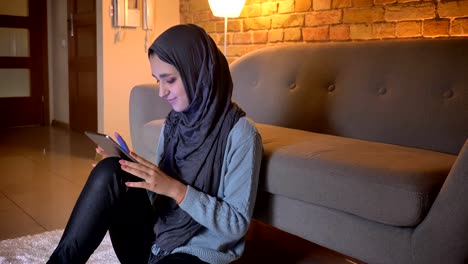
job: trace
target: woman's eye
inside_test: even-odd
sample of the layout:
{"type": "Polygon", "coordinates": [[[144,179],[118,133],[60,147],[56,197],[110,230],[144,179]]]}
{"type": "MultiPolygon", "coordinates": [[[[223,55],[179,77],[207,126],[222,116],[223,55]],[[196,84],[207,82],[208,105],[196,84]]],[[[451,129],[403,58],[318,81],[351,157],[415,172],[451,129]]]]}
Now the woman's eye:
{"type": "Polygon", "coordinates": [[[175,82],[177,80],[174,78],[167,80],[167,83],[171,84],[175,82]]]}

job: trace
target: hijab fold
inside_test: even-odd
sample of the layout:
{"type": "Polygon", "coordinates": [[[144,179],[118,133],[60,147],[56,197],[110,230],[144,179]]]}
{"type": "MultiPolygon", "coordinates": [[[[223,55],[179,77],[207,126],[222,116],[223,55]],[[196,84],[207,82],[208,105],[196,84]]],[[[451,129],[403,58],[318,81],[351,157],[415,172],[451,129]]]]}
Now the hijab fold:
{"type": "MultiPolygon", "coordinates": [[[[174,66],[180,74],[189,100],[189,107],[182,112],[171,111],[165,120],[164,137],[164,150],[159,165],[160,169],[170,176],[198,190],[211,196],[217,196],[222,171],[222,164],[228,135],[235,124],[245,113],[231,99],[233,85],[227,61],[210,36],[201,28],[192,24],[176,25],[163,33],[154,41],[149,50],[149,56],[158,56],[161,60],[174,66]]],[[[159,195],[154,204],[158,214],[158,219],[155,224],[154,231],[156,235],[155,244],[164,252],[169,253],[175,248],[183,245],[199,231],[202,226],[187,213],[179,207],[173,199],[159,195]]]]}

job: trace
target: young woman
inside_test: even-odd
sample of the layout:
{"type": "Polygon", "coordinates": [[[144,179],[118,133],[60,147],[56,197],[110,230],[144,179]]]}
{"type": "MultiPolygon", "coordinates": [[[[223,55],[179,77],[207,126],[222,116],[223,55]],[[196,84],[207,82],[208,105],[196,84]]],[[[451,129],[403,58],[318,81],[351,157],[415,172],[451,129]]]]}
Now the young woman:
{"type": "Polygon", "coordinates": [[[227,61],[214,42],[202,28],[192,24],[173,26],[159,36],[148,50],[152,74],[159,84],[159,96],[167,100],[172,108],[165,121],[157,151],[157,157],[153,164],[134,153],[130,154],[139,162],[135,163],[112,157],[106,158],[97,164],[91,173],[74,208],[61,240],[48,263],[85,263],[100,243],[108,230],[117,256],[122,263],[228,263],[240,257],[244,249],[245,235],[249,226],[255,201],[262,150],[261,138],[251,121],[247,119],[241,108],[231,101],[233,85],[227,61]]]}

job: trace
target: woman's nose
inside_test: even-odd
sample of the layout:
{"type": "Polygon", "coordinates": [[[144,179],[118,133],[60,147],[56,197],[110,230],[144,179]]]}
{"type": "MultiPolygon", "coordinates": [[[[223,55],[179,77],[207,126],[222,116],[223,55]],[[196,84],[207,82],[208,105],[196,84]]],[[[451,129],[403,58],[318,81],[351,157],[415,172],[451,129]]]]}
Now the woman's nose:
{"type": "Polygon", "coordinates": [[[160,84],[159,87],[159,96],[162,98],[167,96],[169,91],[168,90],[164,88],[164,86],[160,84]]]}

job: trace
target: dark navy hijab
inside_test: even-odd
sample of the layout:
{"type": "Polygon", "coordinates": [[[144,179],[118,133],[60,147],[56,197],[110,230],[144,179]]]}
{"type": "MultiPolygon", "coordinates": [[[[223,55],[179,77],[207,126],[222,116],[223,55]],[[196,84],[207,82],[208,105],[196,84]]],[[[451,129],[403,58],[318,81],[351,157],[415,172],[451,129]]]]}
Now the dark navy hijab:
{"type": "MultiPolygon", "coordinates": [[[[233,85],[227,61],[210,36],[199,26],[192,24],[185,24],[172,27],[160,35],[149,48],[149,56],[157,56],[163,61],[174,66],[180,74],[189,100],[189,107],[182,112],[171,111],[166,118],[164,133],[164,152],[158,167],[165,173],[192,187],[213,197],[217,196],[220,181],[223,159],[228,135],[234,125],[245,113],[231,99],[233,85]]],[[[174,200],[160,195],[154,204],[158,214],[158,219],[154,228],[156,238],[155,242],[165,253],[169,253],[175,248],[184,244],[200,230],[201,225],[179,207],[174,200]]]]}

